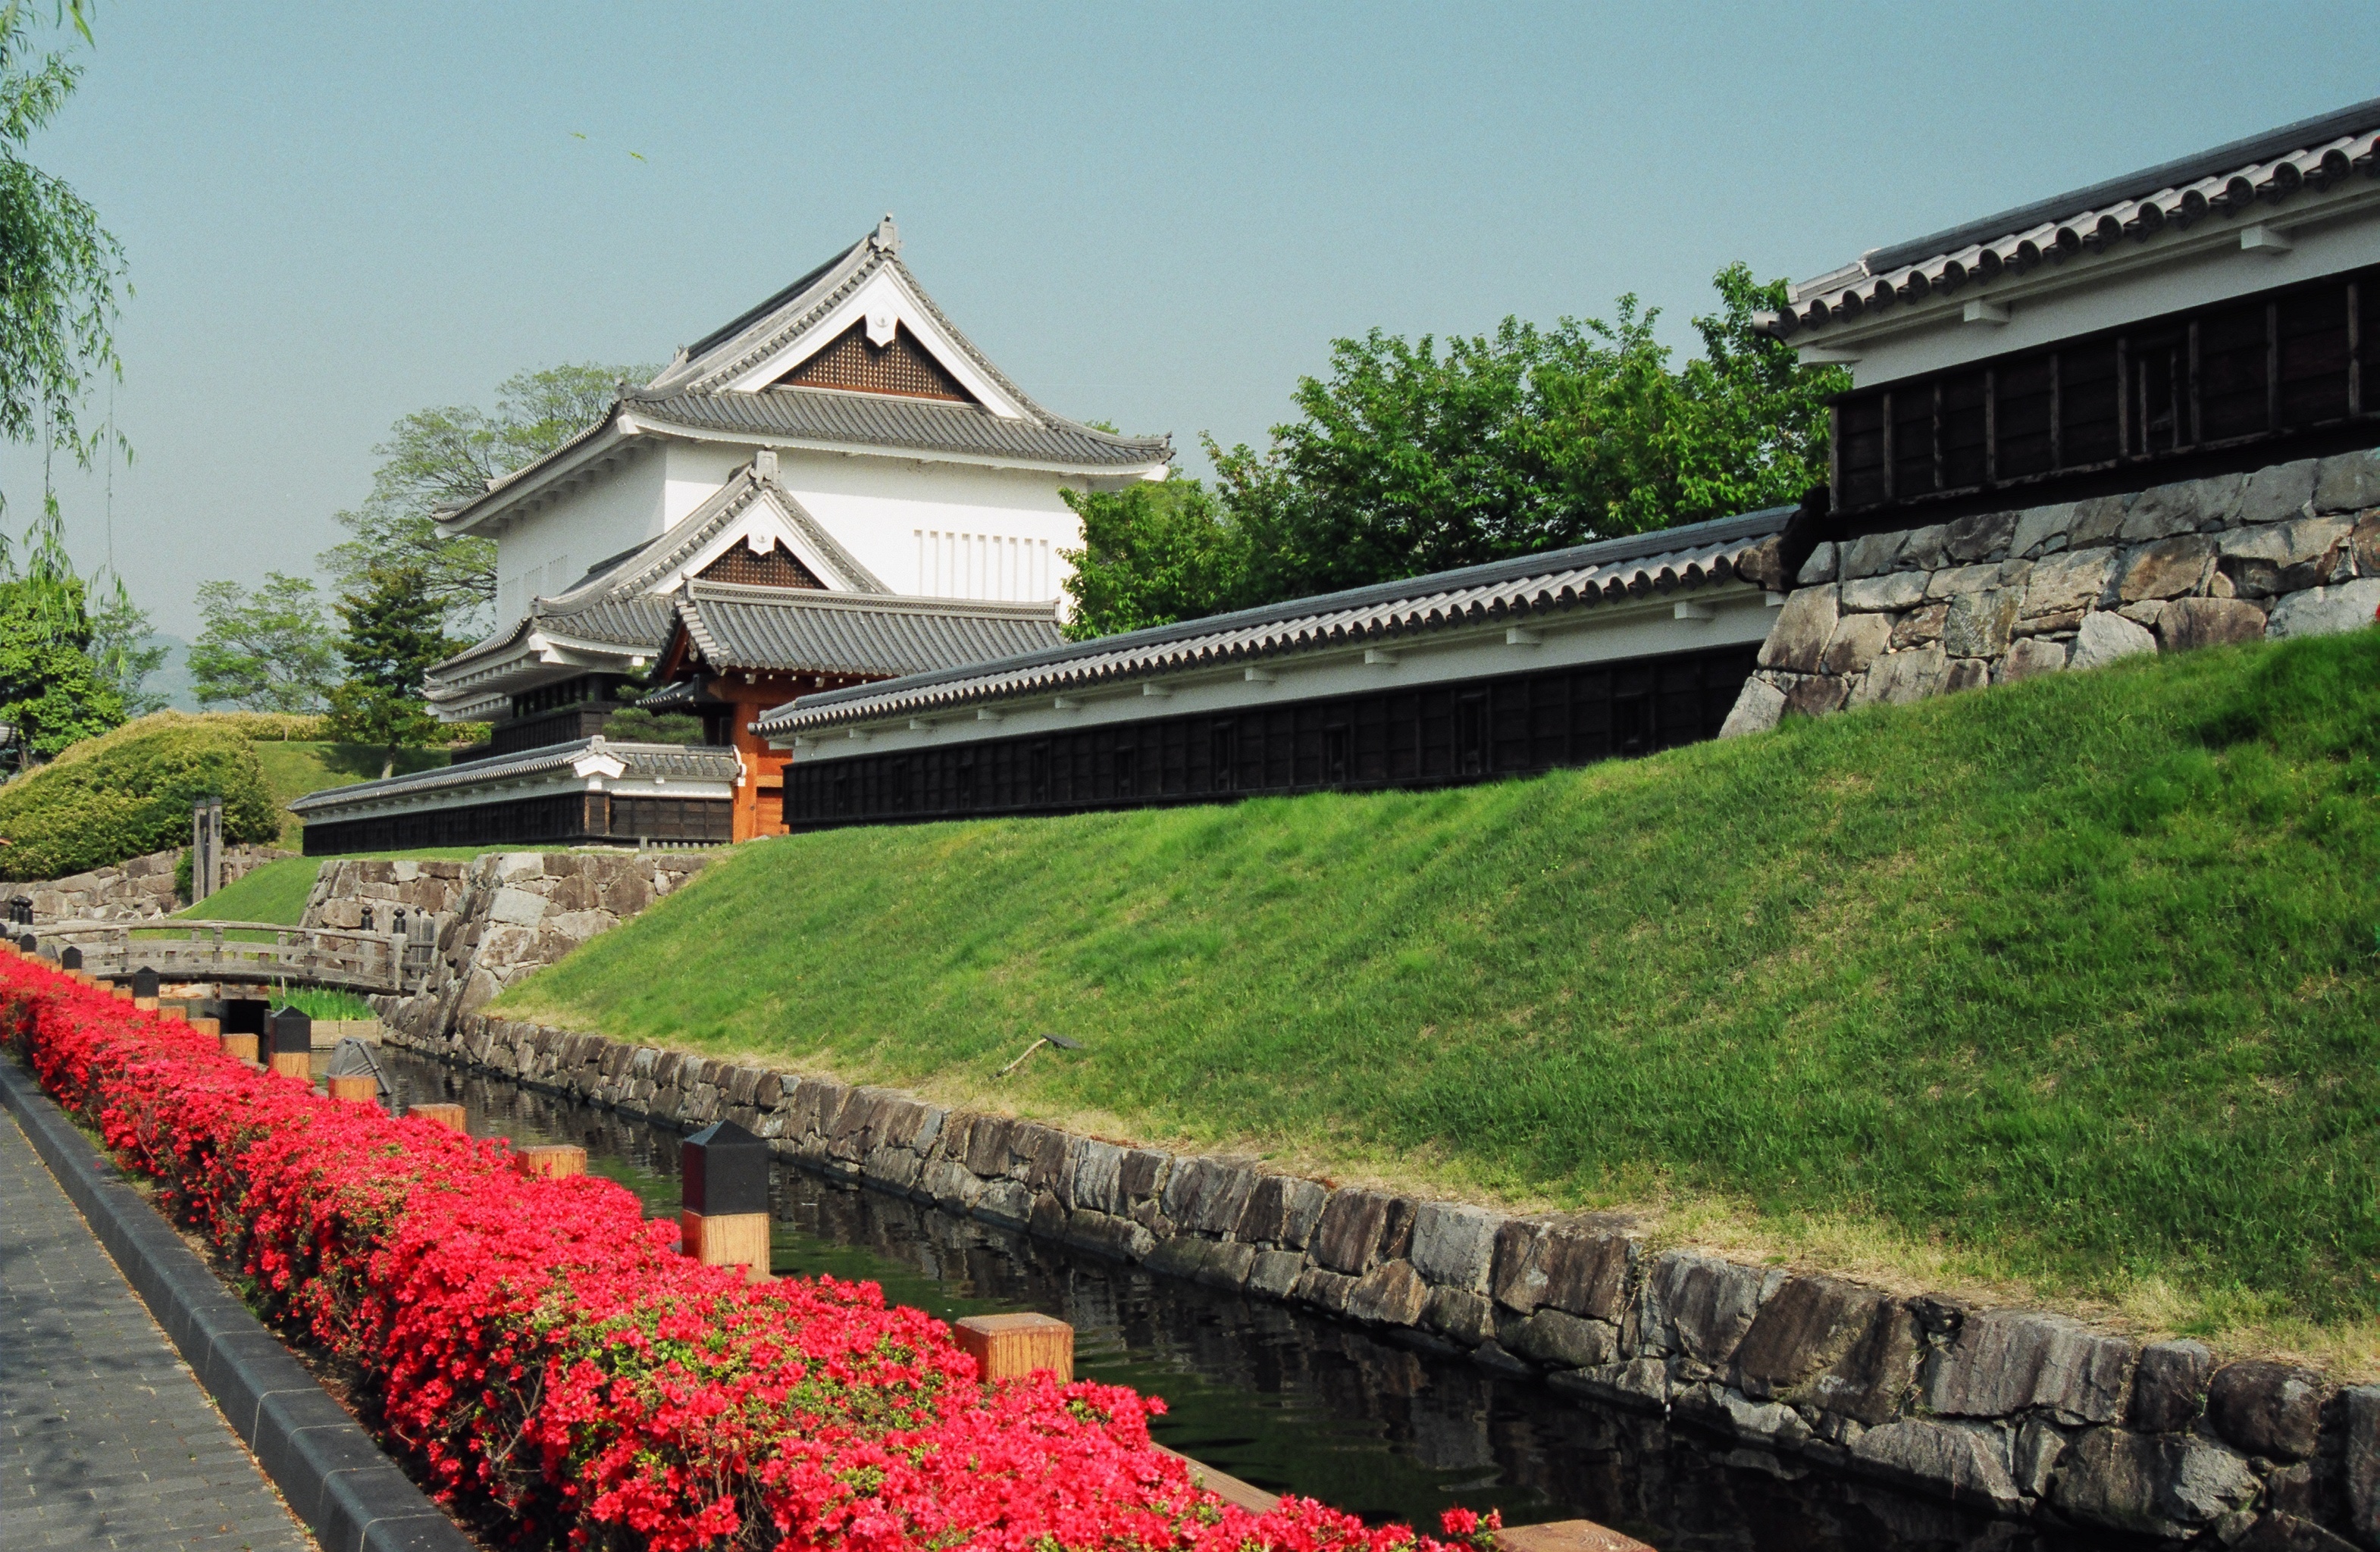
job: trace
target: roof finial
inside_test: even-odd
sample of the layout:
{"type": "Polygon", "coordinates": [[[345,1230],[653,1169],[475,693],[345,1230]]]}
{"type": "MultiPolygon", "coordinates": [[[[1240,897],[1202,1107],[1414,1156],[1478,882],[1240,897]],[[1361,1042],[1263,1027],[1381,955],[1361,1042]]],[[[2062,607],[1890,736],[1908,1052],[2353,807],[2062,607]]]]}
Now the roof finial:
{"type": "Polygon", "coordinates": [[[900,247],[900,237],[892,213],[886,212],[871,238],[874,248],[888,253],[897,253],[900,247]]]}

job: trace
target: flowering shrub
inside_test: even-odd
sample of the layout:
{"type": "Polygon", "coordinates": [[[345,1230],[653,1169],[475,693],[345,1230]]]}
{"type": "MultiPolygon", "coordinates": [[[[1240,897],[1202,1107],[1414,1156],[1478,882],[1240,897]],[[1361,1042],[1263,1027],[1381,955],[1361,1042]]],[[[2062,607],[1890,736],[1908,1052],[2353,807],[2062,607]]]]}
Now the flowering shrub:
{"type": "Polygon", "coordinates": [[[24,1052],[44,1088],[99,1129],[108,1147],[241,1270],[265,1316],[302,1330],[353,1365],[395,1447],[410,1455],[441,1500],[503,1510],[527,1545],[679,1549],[740,1547],[1234,1552],[1445,1552],[1490,1546],[1497,1520],[1452,1510],[1442,1541],[1400,1527],[1378,1529],[1306,1498],[1254,1516],[1194,1485],[1184,1462],[1151,1445],[1147,1424],[1163,1403],[1119,1388],[1050,1376],[990,1386],[938,1320],[885,1303],[875,1284],[786,1279],[748,1284],[739,1269],[700,1267],[679,1254],[675,1225],[645,1221],[632,1194],[600,1178],[528,1179],[502,1146],[343,1103],[225,1058],[210,1037],[75,984],[33,960],[0,957],[0,1033],[24,1052]]]}

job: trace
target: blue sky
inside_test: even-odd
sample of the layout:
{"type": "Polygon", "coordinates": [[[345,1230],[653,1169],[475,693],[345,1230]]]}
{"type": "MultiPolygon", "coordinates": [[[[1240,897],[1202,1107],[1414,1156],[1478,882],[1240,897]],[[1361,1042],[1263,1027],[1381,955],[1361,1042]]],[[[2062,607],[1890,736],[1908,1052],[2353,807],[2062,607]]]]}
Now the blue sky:
{"type": "MultiPolygon", "coordinates": [[[[401,6],[102,4],[83,90],[32,154],[96,204],[130,260],[115,415],[139,456],[112,480],[60,479],[74,551],[88,566],[107,550],[164,631],[194,634],[198,581],[308,568],[368,485],[373,445],[399,414],[429,404],[481,401],[512,371],[564,360],[657,361],[897,212],[912,266],[947,310],[1026,388],[1057,410],[1139,430],[1258,442],[1337,335],[1486,331],[1503,316],[1603,315],[1623,291],[1659,306],[1679,346],[1717,268],[1742,257],[1764,275],[1808,275],[1871,248],[2380,92],[2380,28],[2357,6],[956,6],[415,4],[401,6]]],[[[31,513],[41,460],[0,455],[12,528],[31,513]]]]}

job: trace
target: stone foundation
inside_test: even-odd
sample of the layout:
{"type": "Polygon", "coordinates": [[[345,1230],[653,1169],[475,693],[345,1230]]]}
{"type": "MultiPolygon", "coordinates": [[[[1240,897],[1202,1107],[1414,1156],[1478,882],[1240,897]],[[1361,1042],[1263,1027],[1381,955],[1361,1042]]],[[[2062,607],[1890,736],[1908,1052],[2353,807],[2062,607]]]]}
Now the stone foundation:
{"type": "Polygon", "coordinates": [[[1721,736],[1766,730],[1789,714],[1819,715],[1863,704],[1904,702],[2156,652],[2217,643],[2338,633],[2371,624],[2380,611],[2380,454],[2358,452],[2087,501],[1971,515],[1951,522],[1819,545],[1801,569],[1721,736]]]}
{"type": "Polygon", "coordinates": [[[2295,1547],[2380,1546],[2380,1385],[2339,1389],[2310,1373],[2261,1361],[2216,1365],[2196,1342],[2138,1343],[2058,1316],[1934,1297],[1899,1298],[1847,1280],[1648,1244],[1620,1217],[1521,1216],[1269,1172],[1245,1158],[1168,1154],[1069,1134],[1033,1122],[938,1107],[907,1096],[467,1012],[449,1025],[395,1030],[391,1043],[686,1130],[732,1118],[803,1167],[1177,1277],[1304,1306],[1601,1403],[1660,1414],[1828,1470],[1880,1479],[1998,1513],[2187,1540],[2295,1547]]]}

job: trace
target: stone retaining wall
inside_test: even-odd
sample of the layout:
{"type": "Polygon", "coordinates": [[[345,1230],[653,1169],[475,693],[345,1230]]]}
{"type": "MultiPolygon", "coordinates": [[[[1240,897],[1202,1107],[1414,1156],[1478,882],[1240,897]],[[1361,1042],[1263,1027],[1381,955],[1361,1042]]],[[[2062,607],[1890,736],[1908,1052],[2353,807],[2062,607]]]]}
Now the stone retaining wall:
{"type": "Polygon", "coordinates": [[[2008,1516],[2274,1547],[2380,1547],[2380,1385],[2343,1389],[2275,1362],[2216,1364],[2198,1342],[2138,1343],[2056,1315],[1891,1295],[1842,1279],[1648,1244],[1621,1219],[1583,1215],[1517,1216],[1269,1172],[1245,1159],[1138,1149],[1003,1116],[949,1109],[906,1096],[470,1013],[442,1028],[395,1029],[393,1043],[664,1124],[688,1128],[733,1118],[801,1166],[1174,1276],[1311,1308],[1603,1403],[1658,1413],[1833,1471],[1887,1480],[2008,1516]]]}
{"type": "MultiPolygon", "coordinates": [[[[121,864],[53,880],[0,884],[0,898],[27,894],[31,898],[36,923],[140,921],[164,916],[177,908],[175,877],[182,851],[176,848],[128,859],[121,864]]],[[[298,855],[293,852],[264,846],[236,846],[226,850],[222,864],[224,884],[228,884],[266,863],[298,855]]]]}
{"type": "Polygon", "coordinates": [[[397,909],[428,915],[435,934],[430,978],[420,993],[407,998],[382,1000],[383,1022],[419,1037],[440,1036],[482,1007],[510,982],[558,960],[581,943],[643,911],[702,868],[710,858],[702,853],[508,853],[485,854],[469,861],[356,859],[325,861],[300,922],[304,927],[358,928],[369,910],[380,929],[391,928],[397,909]]]}
{"type": "Polygon", "coordinates": [[[2355,453],[2085,501],[1966,516],[1952,522],[1819,545],[1801,569],[1721,736],[1767,730],[1786,714],[1818,715],[1862,704],[1900,702],[2113,661],[2124,656],[2223,642],[2341,632],[2372,623],[2380,609],[2380,453],[2355,453]]]}

